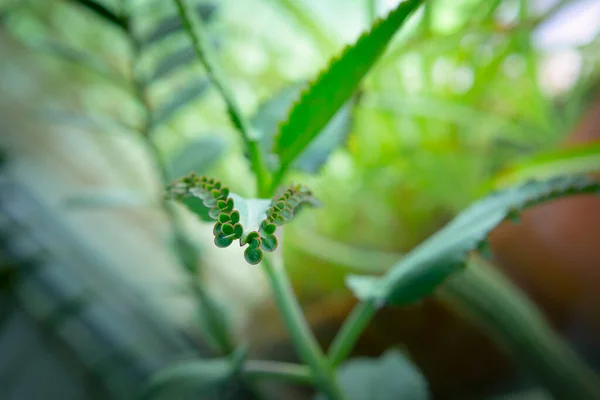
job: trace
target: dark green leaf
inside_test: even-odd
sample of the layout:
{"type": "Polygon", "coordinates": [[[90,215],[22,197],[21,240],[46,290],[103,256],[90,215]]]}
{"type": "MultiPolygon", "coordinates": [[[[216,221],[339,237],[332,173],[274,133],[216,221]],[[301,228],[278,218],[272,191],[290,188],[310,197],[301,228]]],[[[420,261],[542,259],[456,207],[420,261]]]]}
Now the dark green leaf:
{"type": "MultiPolygon", "coordinates": [[[[430,398],[426,380],[416,366],[401,353],[396,350],[388,350],[380,359],[359,358],[353,359],[343,364],[338,371],[339,382],[348,400],[395,400],[400,399],[425,400],[430,398]]],[[[316,400],[326,400],[325,396],[321,394],[316,396],[316,400]]]]}
{"type": "Polygon", "coordinates": [[[203,79],[201,80],[190,84],[181,90],[169,100],[155,111],[152,126],[155,128],[168,121],[187,106],[200,98],[206,92],[210,85],[208,80],[203,79]]]}
{"type": "MultiPolygon", "coordinates": [[[[165,18],[159,22],[157,26],[151,30],[149,34],[142,41],[143,46],[149,46],[166,38],[178,32],[183,31],[183,26],[178,15],[174,15],[165,18]]],[[[196,6],[195,9],[200,19],[206,22],[210,21],[213,16],[216,9],[216,5],[209,3],[201,3],[196,6]]]]}
{"type": "Polygon", "coordinates": [[[170,179],[174,179],[192,172],[199,174],[204,174],[221,159],[225,152],[227,145],[227,141],[221,137],[215,136],[209,136],[195,139],[183,145],[181,149],[170,161],[169,169],[170,179]]]}
{"type": "MultiPolygon", "coordinates": [[[[316,137],[293,163],[293,167],[314,174],[326,161],[332,151],[344,142],[351,128],[351,101],[345,104],[326,125],[316,137]]],[[[283,89],[261,105],[251,120],[252,125],[260,134],[261,146],[267,155],[273,147],[274,138],[280,125],[286,118],[295,101],[306,86],[305,81],[291,85],[283,89]]],[[[269,160],[274,165],[276,160],[269,160]]]]}
{"type": "Polygon", "coordinates": [[[236,366],[230,359],[224,358],[215,359],[182,361],[167,367],[153,375],[144,389],[140,397],[142,400],[161,399],[186,398],[194,396],[199,397],[209,394],[214,393],[228,381],[235,371],[236,366]]]}
{"type": "Polygon", "coordinates": [[[73,2],[78,4],[94,13],[98,16],[115,25],[127,32],[128,30],[128,21],[127,17],[118,15],[108,8],[99,2],[92,0],[70,0],[73,2]]]}
{"type": "Polygon", "coordinates": [[[384,19],[376,23],[369,32],[363,35],[354,45],[347,48],[340,58],[336,59],[309,87],[300,97],[299,101],[295,104],[286,122],[280,126],[279,133],[276,139],[275,152],[279,155],[282,170],[288,167],[307,147],[337,112],[350,98],[357,89],[360,82],[383,52],[395,33],[403,24],[410,14],[421,4],[422,0],[410,0],[402,3],[384,19]]]}
{"type": "Polygon", "coordinates": [[[531,181],[522,185],[494,193],[470,206],[445,227],[418,246],[382,277],[349,276],[346,283],[359,299],[373,301],[380,306],[388,303],[401,305],[413,302],[429,294],[448,276],[464,266],[469,252],[481,246],[481,242],[487,240],[488,233],[513,212],[559,197],[582,193],[599,193],[600,184],[585,177],[561,177],[543,181],[531,181]]]}

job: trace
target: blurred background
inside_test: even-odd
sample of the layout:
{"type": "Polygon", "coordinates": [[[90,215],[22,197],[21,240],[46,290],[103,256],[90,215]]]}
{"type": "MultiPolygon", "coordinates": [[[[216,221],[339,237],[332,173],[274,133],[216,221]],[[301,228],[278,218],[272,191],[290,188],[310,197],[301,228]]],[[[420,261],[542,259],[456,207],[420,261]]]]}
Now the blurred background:
{"type": "MultiPolygon", "coordinates": [[[[260,270],[245,263],[240,249],[217,249],[212,243],[212,225],[177,207],[197,268],[192,275],[181,267],[170,221],[160,203],[164,182],[192,171],[217,177],[241,195],[252,195],[254,181],[240,141],[178,22],[173,3],[159,0],[97,1],[1,0],[0,9],[0,399],[131,399],[151,374],[176,359],[214,356],[189,279],[198,279],[222,307],[238,341],[248,344],[253,357],[296,361],[260,270]]],[[[284,257],[296,291],[322,345],[327,346],[355,301],[342,280],[347,273],[381,273],[474,200],[493,190],[531,177],[581,171],[600,171],[600,0],[435,0],[415,14],[365,80],[359,94],[337,114],[308,153],[299,159],[289,179],[309,185],[324,205],[285,227],[284,257]]],[[[227,0],[192,2],[204,23],[223,70],[244,113],[262,132],[274,132],[300,88],[375,20],[397,4],[397,0],[227,0]]],[[[556,330],[591,364],[600,369],[600,201],[592,196],[554,202],[527,212],[520,225],[503,225],[491,235],[496,264],[538,304],[556,330]]],[[[355,354],[377,356],[390,346],[402,346],[425,374],[435,398],[486,398],[524,388],[534,388],[528,398],[546,398],[524,370],[455,307],[434,297],[412,307],[382,310],[358,344],[355,354]]],[[[310,398],[307,389],[274,386],[267,389],[272,398],[310,398]]]]}

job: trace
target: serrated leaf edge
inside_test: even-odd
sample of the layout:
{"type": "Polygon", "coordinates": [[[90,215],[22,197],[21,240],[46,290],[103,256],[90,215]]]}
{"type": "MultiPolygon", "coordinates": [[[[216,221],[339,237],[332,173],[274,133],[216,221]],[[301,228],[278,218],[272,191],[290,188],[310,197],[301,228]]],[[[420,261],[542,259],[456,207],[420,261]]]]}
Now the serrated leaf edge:
{"type": "Polygon", "coordinates": [[[261,221],[259,230],[249,232],[245,238],[236,226],[241,226],[239,219],[239,211],[235,207],[235,203],[227,186],[223,186],[221,182],[215,179],[204,176],[198,176],[193,172],[188,175],[173,182],[166,190],[166,198],[177,200],[185,197],[192,196],[200,198],[205,206],[209,208],[209,216],[217,221],[213,228],[214,242],[217,247],[227,247],[238,239],[241,247],[248,245],[244,253],[244,257],[249,264],[255,265],[262,261],[263,251],[270,252],[275,251],[279,245],[276,235],[276,228],[293,219],[294,215],[303,207],[307,205],[315,207],[321,205],[306,186],[298,184],[293,184],[289,187],[278,190],[266,212],[267,217],[261,221]],[[222,231],[225,226],[227,232],[222,231]]]}
{"type": "MultiPolygon", "coordinates": [[[[312,79],[308,80],[308,84],[300,91],[296,101],[293,102],[289,112],[287,118],[279,123],[277,132],[274,137],[273,152],[282,158],[282,149],[279,143],[284,130],[288,129],[296,111],[300,105],[305,102],[308,98],[312,97],[312,92],[323,83],[325,77],[332,73],[332,67],[338,63],[353,50],[357,48],[377,29],[381,26],[395,13],[400,13],[404,8],[417,7],[420,5],[420,1],[407,0],[400,3],[396,8],[391,10],[388,14],[377,19],[368,30],[364,31],[355,42],[345,46],[340,53],[332,58],[325,68],[321,70],[317,76],[312,79]]],[[[285,160],[280,160],[283,166],[289,164],[292,160],[284,163],[285,160]]],[[[411,14],[409,10],[407,17],[411,14]]]]}

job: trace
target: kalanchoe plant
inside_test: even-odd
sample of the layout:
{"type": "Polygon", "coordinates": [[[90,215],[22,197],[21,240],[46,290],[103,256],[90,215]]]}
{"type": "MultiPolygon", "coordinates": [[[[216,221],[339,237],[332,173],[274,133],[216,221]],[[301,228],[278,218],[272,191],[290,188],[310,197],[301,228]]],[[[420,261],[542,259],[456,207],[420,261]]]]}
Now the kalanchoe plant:
{"type": "MultiPolygon", "coordinates": [[[[333,129],[336,115],[351,114],[352,101],[363,79],[384,52],[395,34],[423,3],[430,16],[432,1],[404,0],[385,17],[378,20],[355,43],[350,45],[313,80],[302,86],[295,102],[285,101],[285,116],[274,133],[269,115],[278,114],[268,103],[251,123],[243,114],[219,69],[207,34],[198,18],[208,19],[210,13],[192,7],[187,0],[174,0],[180,18],[169,17],[145,36],[135,30],[136,8],[133,1],[119,11],[103,6],[101,1],[73,0],[82,8],[119,27],[132,47],[131,85],[135,97],[145,109],[139,132],[167,190],[167,198],[179,200],[198,215],[215,221],[213,232],[215,246],[228,247],[237,239],[249,264],[261,264],[302,365],[265,361],[246,360],[243,352],[238,352],[223,312],[198,279],[198,258],[170,201],[163,201],[162,206],[177,240],[176,252],[181,266],[187,273],[202,311],[202,321],[222,358],[196,360],[175,364],[154,376],[142,398],[152,399],[173,387],[179,396],[185,391],[196,396],[213,393],[214,389],[235,378],[247,382],[269,378],[315,386],[319,392],[318,399],[341,400],[392,399],[398,398],[429,399],[426,382],[401,352],[389,352],[377,360],[354,360],[344,363],[356,342],[379,307],[413,303],[429,295],[454,275],[453,295],[465,309],[494,324],[496,336],[513,339],[505,341],[514,355],[526,358],[534,376],[558,398],[600,398],[600,386],[593,372],[567,349],[554,345],[560,342],[540,319],[535,330],[531,328],[531,312],[526,305],[516,302],[513,308],[503,298],[507,286],[483,271],[472,268],[469,254],[485,247],[488,233],[505,219],[514,219],[527,207],[563,196],[599,192],[598,183],[587,178],[575,177],[536,181],[506,189],[482,199],[455,218],[451,223],[410,252],[381,277],[355,276],[346,280],[359,301],[326,353],[321,349],[304,316],[292,289],[280,254],[264,255],[278,248],[277,228],[289,221],[306,205],[317,206],[318,202],[307,187],[298,185],[277,189],[290,169],[298,168],[301,157],[314,158],[311,154],[323,133],[333,129]],[[171,168],[166,165],[152,133],[210,86],[217,90],[223,99],[233,127],[238,131],[255,178],[257,197],[248,199],[233,193],[219,181],[192,173],[170,184],[171,177],[201,158],[200,153],[222,148],[223,144],[198,141],[188,144],[171,168]],[[202,64],[207,75],[197,84],[189,84],[170,101],[158,108],[152,107],[149,82],[164,78],[178,65],[193,62],[192,53],[202,64]],[[135,64],[150,44],[182,31],[188,35],[191,47],[170,56],[147,78],[135,64]],[[465,268],[477,272],[463,286],[460,280],[465,268]],[[545,347],[522,345],[537,342],[543,332],[545,347]],[[466,292],[469,286],[478,288],[476,300],[466,292]]],[[[327,138],[316,149],[326,157],[346,133],[327,138]]]]}
{"type": "Polygon", "coordinates": [[[232,192],[219,181],[205,176],[197,176],[194,172],[176,181],[167,188],[167,197],[173,199],[182,199],[190,196],[199,198],[208,210],[208,215],[216,222],[213,228],[214,242],[217,247],[225,248],[231,245],[235,240],[239,240],[240,246],[248,245],[244,253],[245,260],[252,265],[257,264],[263,259],[263,252],[273,252],[278,246],[278,240],[276,234],[276,228],[293,219],[299,210],[305,205],[318,206],[319,203],[306,186],[297,184],[285,189],[279,189],[272,199],[246,199],[232,192]]]}

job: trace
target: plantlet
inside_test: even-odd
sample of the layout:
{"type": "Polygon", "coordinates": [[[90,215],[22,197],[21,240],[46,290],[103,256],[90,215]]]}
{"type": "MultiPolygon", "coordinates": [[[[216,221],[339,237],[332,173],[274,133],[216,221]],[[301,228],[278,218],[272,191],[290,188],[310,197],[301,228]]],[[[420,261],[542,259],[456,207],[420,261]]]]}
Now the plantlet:
{"type": "MultiPolygon", "coordinates": [[[[229,246],[238,239],[241,247],[248,245],[244,255],[247,262],[251,264],[257,264],[263,259],[263,252],[274,252],[278,245],[278,240],[275,234],[278,227],[294,218],[295,214],[305,205],[319,205],[310,190],[302,185],[293,185],[286,189],[278,191],[271,200],[263,199],[246,199],[229,191],[228,187],[222,185],[220,181],[191,173],[191,174],[173,183],[167,190],[169,198],[180,199],[190,196],[200,199],[204,207],[208,208],[208,215],[216,221],[213,230],[215,246],[224,248],[229,246]]],[[[191,211],[197,211],[196,207],[191,211]]]]}
{"type": "MultiPolygon", "coordinates": [[[[430,18],[430,1],[410,0],[402,2],[385,17],[374,22],[371,28],[333,60],[313,81],[290,86],[271,102],[267,102],[254,118],[247,118],[242,112],[217,61],[211,41],[195,9],[185,0],[173,0],[180,18],[170,17],[144,38],[139,38],[131,28],[133,17],[130,9],[118,14],[92,1],[74,1],[117,27],[131,42],[134,60],[141,56],[145,49],[176,31],[185,30],[193,47],[160,64],[150,76],[141,76],[135,68],[131,69],[133,95],[144,111],[138,132],[160,175],[166,194],[161,205],[171,224],[181,267],[186,271],[201,308],[209,339],[221,357],[209,360],[200,359],[168,366],[151,380],[141,397],[150,399],[174,388],[184,388],[197,395],[211,393],[235,378],[250,386],[257,379],[274,379],[314,386],[318,399],[340,400],[393,399],[399,398],[424,399],[429,397],[426,380],[405,355],[392,349],[376,360],[347,360],[354,345],[379,308],[412,304],[438,291],[459,303],[501,337],[516,357],[524,350],[516,337],[541,338],[545,349],[524,352],[533,375],[556,396],[568,394],[580,399],[600,397],[599,380],[550,330],[527,302],[504,302],[499,294],[504,293],[518,299],[518,292],[503,280],[490,278],[493,274],[475,254],[486,256],[488,233],[506,219],[516,221],[523,209],[561,197],[600,192],[600,183],[581,175],[537,179],[507,187],[479,200],[407,254],[382,276],[348,276],[345,282],[359,300],[326,354],[320,347],[303,314],[288,278],[281,253],[274,251],[282,244],[281,228],[307,206],[314,207],[321,205],[309,188],[302,184],[284,185],[289,172],[295,169],[316,170],[347,135],[346,120],[357,103],[363,79],[382,56],[398,30],[424,4],[424,19],[430,18]],[[220,309],[197,278],[198,258],[173,206],[174,201],[180,202],[201,219],[213,221],[214,245],[224,248],[238,242],[249,265],[260,265],[268,280],[275,300],[302,365],[248,359],[232,338],[228,324],[220,309]],[[255,197],[247,198],[232,192],[223,182],[193,172],[174,180],[175,171],[180,172],[187,162],[168,167],[154,139],[153,132],[185,104],[209,87],[218,91],[232,126],[239,134],[253,178],[255,197]],[[164,79],[183,59],[187,64],[197,60],[205,69],[207,75],[157,110],[148,100],[149,82],[164,79]],[[494,315],[513,314],[506,327],[494,315]],[[535,316],[535,327],[526,325],[527,316],[535,316]],[[272,115],[286,115],[274,124],[272,115]],[[322,136],[335,129],[337,134],[322,136]]],[[[188,147],[185,159],[194,158],[195,152],[211,147],[205,142],[188,147]]],[[[593,148],[581,152],[590,164],[598,160],[593,148]]],[[[293,2],[286,2],[289,11],[302,14],[293,2]]],[[[375,16],[376,3],[369,1],[369,16],[375,16]]],[[[322,37],[317,28],[309,26],[313,36],[322,37]]],[[[587,172],[576,162],[578,172],[587,172]]]]}

